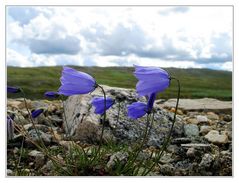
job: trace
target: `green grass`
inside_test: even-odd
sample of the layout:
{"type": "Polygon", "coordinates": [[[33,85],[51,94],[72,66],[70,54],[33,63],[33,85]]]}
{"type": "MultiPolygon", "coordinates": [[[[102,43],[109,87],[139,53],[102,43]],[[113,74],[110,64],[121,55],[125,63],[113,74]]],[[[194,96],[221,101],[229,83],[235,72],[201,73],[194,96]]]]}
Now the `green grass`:
{"type": "MultiPolygon", "coordinates": [[[[223,100],[232,100],[232,73],[225,71],[220,71],[205,69],[187,69],[167,68],[166,70],[173,76],[179,79],[181,83],[181,98],[197,98],[208,97],[215,98],[223,100]]],[[[60,65],[55,67],[45,67],[29,68],[7,67],[7,85],[12,86],[18,86],[23,88],[28,98],[33,99],[42,99],[45,91],[57,91],[60,85],[60,79],[62,67],[60,65]]],[[[135,88],[137,81],[133,74],[135,68],[131,67],[80,67],[72,66],[75,68],[83,72],[85,72],[91,75],[96,79],[99,84],[103,84],[111,86],[127,88],[135,88]]],[[[172,81],[171,86],[164,92],[158,95],[158,98],[175,98],[177,93],[177,86],[175,81],[172,81]]],[[[18,97],[21,95],[16,95],[8,94],[8,97],[12,98],[14,97],[18,97]]]]}

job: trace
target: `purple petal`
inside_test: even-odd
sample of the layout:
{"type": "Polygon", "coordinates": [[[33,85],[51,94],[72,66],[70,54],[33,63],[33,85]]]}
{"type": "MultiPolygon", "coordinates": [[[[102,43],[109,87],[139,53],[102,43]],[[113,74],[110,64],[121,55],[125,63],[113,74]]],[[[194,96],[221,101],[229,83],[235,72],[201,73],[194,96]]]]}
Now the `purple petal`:
{"type": "Polygon", "coordinates": [[[38,110],[34,110],[31,114],[32,118],[36,118],[37,117],[42,113],[43,113],[44,110],[42,109],[36,109],[38,110]]]}
{"type": "Polygon", "coordinates": [[[68,96],[80,94],[86,94],[91,92],[96,88],[90,87],[79,87],[78,85],[70,84],[72,83],[68,83],[63,85],[59,88],[59,89],[58,93],[63,95],[68,96]]]}
{"type": "Polygon", "coordinates": [[[168,79],[169,77],[168,73],[162,72],[159,70],[147,70],[149,71],[145,70],[147,71],[135,71],[134,73],[135,77],[139,80],[152,80],[152,78],[157,79],[155,80],[160,79],[168,79]]]}
{"type": "Polygon", "coordinates": [[[152,93],[149,97],[148,104],[147,102],[148,111],[151,111],[153,107],[154,102],[156,98],[156,93],[152,93]]]}
{"type": "Polygon", "coordinates": [[[58,92],[50,91],[46,92],[45,92],[44,96],[50,98],[57,98],[59,96],[58,92]]]}
{"type": "Polygon", "coordinates": [[[145,67],[147,66],[140,66],[134,65],[135,69],[135,72],[148,72],[152,71],[150,72],[154,71],[165,74],[165,75],[169,75],[168,72],[158,67],[150,66],[145,67]]]}
{"type": "MultiPolygon", "coordinates": [[[[100,115],[104,114],[104,109],[105,111],[104,106],[105,108],[104,103],[104,97],[94,97],[91,102],[92,104],[95,108],[95,112],[96,114],[100,114],[100,115]]],[[[107,110],[114,104],[114,100],[108,97],[106,97],[106,110],[107,110]]]]}
{"type": "Polygon", "coordinates": [[[63,95],[68,96],[79,94],[85,94],[94,91],[96,87],[96,82],[93,77],[88,74],[78,71],[69,67],[63,67],[61,79],[60,77],[61,85],[60,89],[59,87],[58,93],[63,95]]]}
{"type": "Polygon", "coordinates": [[[64,66],[63,69],[62,74],[64,75],[68,75],[74,78],[74,77],[79,78],[83,79],[82,80],[84,79],[88,81],[93,81],[91,82],[95,83],[95,81],[93,77],[86,73],[78,71],[72,68],[64,66]]]}
{"type": "Polygon", "coordinates": [[[137,93],[141,96],[146,96],[146,95],[150,96],[150,94],[164,91],[169,85],[170,81],[170,77],[168,73],[164,70],[160,68],[156,67],[151,67],[135,66],[135,70],[134,74],[135,76],[139,81],[136,86],[137,93]]]}
{"type": "Polygon", "coordinates": [[[12,118],[8,116],[7,117],[7,136],[8,140],[12,140],[14,136],[14,123],[12,118]]]}
{"type": "Polygon", "coordinates": [[[152,93],[162,92],[163,91],[169,86],[170,80],[166,79],[162,80],[154,81],[156,80],[146,81],[140,81],[136,84],[136,88],[137,92],[139,95],[139,96],[143,96],[150,95],[152,93]]]}
{"type": "Polygon", "coordinates": [[[147,105],[145,103],[139,102],[136,102],[132,103],[133,104],[127,106],[128,112],[128,116],[133,119],[136,119],[141,117],[145,115],[147,111],[147,105]]]}
{"type": "Polygon", "coordinates": [[[20,88],[17,87],[7,86],[7,92],[10,93],[17,93],[21,92],[20,88]]]}

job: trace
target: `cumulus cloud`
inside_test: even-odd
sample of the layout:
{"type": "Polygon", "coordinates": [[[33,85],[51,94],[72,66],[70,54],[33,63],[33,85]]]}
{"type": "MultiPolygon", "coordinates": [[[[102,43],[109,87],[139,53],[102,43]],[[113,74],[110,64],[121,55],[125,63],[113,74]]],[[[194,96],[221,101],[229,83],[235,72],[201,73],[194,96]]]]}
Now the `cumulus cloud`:
{"type": "Polygon", "coordinates": [[[33,64],[29,59],[28,61],[28,58],[14,50],[8,48],[7,51],[7,57],[8,65],[14,66],[25,67],[29,67],[34,66],[34,62],[33,64]]]}
{"type": "Polygon", "coordinates": [[[30,39],[29,42],[29,46],[30,50],[34,53],[41,54],[66,54],[73,55],[77,54],[80,50],[80,41],[78,38],[71,36],[66,36],[65,38],[53,39],[47,39],[43,40],[37,39],[30,39]]]}
{"type": "Polygon", "coordinates": [[[7,47],[9,48],[7,62],[8,65],[16,64],[22,66],[57,65],[72,64],[91,66],[95,65],[100,66],[132,66],[133,64],[146,65],[152,64],[164,67],[169,67],[173,66],[186,68],[191,67],[206,67],[230,70],[232,66],[232,20],[230,8],[216,7],[203,8],[182,6],[166,7],[116,7],[112,8],[102,7],[41,7],[18,6],[7,8],[7,47]],[[17,58],[22,64],[17,64],[17,58]],[[144,10],[144,16],[141,15],[144,10]]]}
{"type": "Polygon", "coordinates": [[[113,30],[110,34],[107,34],[105,29],[106,28],[102,27],[99,29],[95,29],[98,26],[93,25],[93,28],[96,30],[95,32],[92,32],[87,29],[82,30],[82,35],[89,41],[96,43],[97,45],[98,50],[99,54],[109,56],[107,55],[121,56],[125,56],[139,52],[147,43],[147,38],[145,34],[139,26],[135,24],[131,27],[126,27],[122,24],[118,24],[113,30]]]}
{"type": "Polygon", "coordinates": [[[26,24],[28,24],[30,21],[31,20],[37,16],[38,16],[38,13],[35,8],[29,7],[22,8],[18,6],[11,6],[9,7],[8,7],[7,11],[8,15],[12,17],[12,18],[18,22],[23,25],[26,24]]]}

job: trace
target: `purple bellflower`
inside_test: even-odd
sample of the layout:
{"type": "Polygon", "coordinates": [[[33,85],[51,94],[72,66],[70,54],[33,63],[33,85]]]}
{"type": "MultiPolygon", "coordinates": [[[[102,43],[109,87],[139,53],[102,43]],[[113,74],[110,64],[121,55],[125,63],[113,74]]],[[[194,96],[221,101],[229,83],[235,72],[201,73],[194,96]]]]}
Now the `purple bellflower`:
{"type": "Polygon", "coordinates": [[[44,96],[50,98],[55,98],[59,97],[59,96],[58,92],[50,91],[46,92],[45,92],[44,96]]]}
{"type": "Polygon", "coordinates": [[[14,124],[13,119],[9,116],[7,116],[7,138],[8,140],[12,140],[14,136],[14,124]]]}
{"type": "Polygon", "coordinates": [[[128,115],[130,118],[135,119],[139,118],[143,116],[147,113],[147,105],[145,103],[139,102],[136,102],[132,103],[133,104],[127,106],[128,111],[128,115]]]}
{"type": "Polygon", "coordinates": [[[135,102],[128,106],[128,116],[133,119],[135,119],[139,118],[143,116],[147,113],[151,113],[151,112],[153,108],[153,104],[156,98],[156,93],[152,93],[149,97],[147,104],[140,102],[135,102]]]}
{"type": "Polygon", "coordinates": [[[40,114],[44,112],[44,110],[42,109],[38,109],[31,112],[32,119],[33,118],[37,118],[40,114]]]}
{"type": "Polygon", "coordinates": [[[86,94],[91,92],[94,91],[97,86],[95,79],[91,76],[90,75],[83,72],[81,72],[69,67],[63,67],[62,74],[60,81],[61,81],[61,86],[58,91],[58,93],[63,95],[68,96],[80,94],[86,94]]]}
{"type": "Polygon", "coordinates": [[[21,89],[17,87],[7,86],[7,92],[10,93],[17,93],[21,92],[21,89]]]}
{"type": "MultiPolygon", "coordinates": [[[[95,108],[95,112],[96,114],[100,114],[100,115],[104,114],[104,97],[94,97],[91,102],[92,104],[95,108]]],[[[114,100],[108,97],[106,97],[106,110],[107,110],[114,104],[114,100]]]]}
{"type": "Polygon", "coordinates": [[[164,70],[160,68],[156,67],[150,67],[136,66],[135,64],[135,70],[134,74],[137,79],[139,80],[137,84],[136,85],[136,89],[139,96],[144,96],[148,95],[149,96],[150,94],[164,91],[169,85],[170,83],[170,75],[164,70]]]}

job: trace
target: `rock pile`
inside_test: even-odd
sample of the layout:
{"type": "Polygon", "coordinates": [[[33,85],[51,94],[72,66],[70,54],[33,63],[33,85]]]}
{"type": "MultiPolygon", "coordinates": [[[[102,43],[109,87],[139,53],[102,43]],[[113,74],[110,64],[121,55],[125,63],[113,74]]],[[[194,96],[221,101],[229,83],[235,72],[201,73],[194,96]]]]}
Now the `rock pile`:
{"type": "MultiPolygon", "coordinates": [[[[220,101],[213,99],[199,99],[205,104],[195,106],[195,100],[185,99],[180,99],[180,104],[171,143],[168,147],[160,162],[159,166],[154,169],[151,175],[183,176],[185,175],[192,176],[196,175],[205,176],[209,176],[222,175],[227,176],[232,175],[232,128],[231,103],[220,101]]],[[[35,119],[36,126],[45,144],[48,148],[53,149],[57,146],[62,146],[67,147],[71,144],[78,141],[89,144],[96,145],[99,141],[102,124],[101,116],[94,114],[94,109],[90,104],[91,99],[95,96],[103,96],[99,89],[90,94],[92,95],[71,96],[63,103],[57,100],[52,101],[44,100],[33,101],[27,100],[27,105],[30,110],[38,108],[44,108],[45,112],[35,119]]],[[[124,99],[120,104],[120,115],[117,120],[119,105],[117,101],[107,112],[107,123],[105,133],[103,138],[105,143],[112,139],[115,143],[122,143],[130,146],[131,144],[140,139],[145,128],[146,120],[146,116],[136,120],[129,119],[127,116],[126,106],[137,100],[145,102],[145,98],[138,98],[134,90],[110,87],[104,86],[107,95],[117,100],[124,99]]],[[[163,141],[168,132],[171,125],[175,109],[172,100],[166,101],[156,101],[155,108],[154,122],[151,129],[147,144],[144,151],[140,154],[139,158],[149,158],[149,152],[153,149],[160,149],[163,141]]],[[[14,121],[18,127],[28,131],[33,141],[37,141],[37,135],[35,130],[29,121],[29,117],[23,99],[8,99],[7,104],[7,113],[16,115],[14,121]]],[[[26,172],[32,172],[27,175],[39,175],[35,171],[39,169],[46,171],[51,168],[52,164],[41,152],[37,151],[31,141],[26,141],[23,146],[29,149],[29,165],[33,170],[27,168],[26,172]]],[[[13,170],[13,161],[11,158],[14,154],[19,153],[23,138],[16,130],[14,140],[8,143],[8,175],[14,175],[13,170]]],[[[123,151],[109,156],[109,161],[107,166],[114,166],[113,159],[119,156],[122,160],[127,161],[127,155],[123,151]]]]}

